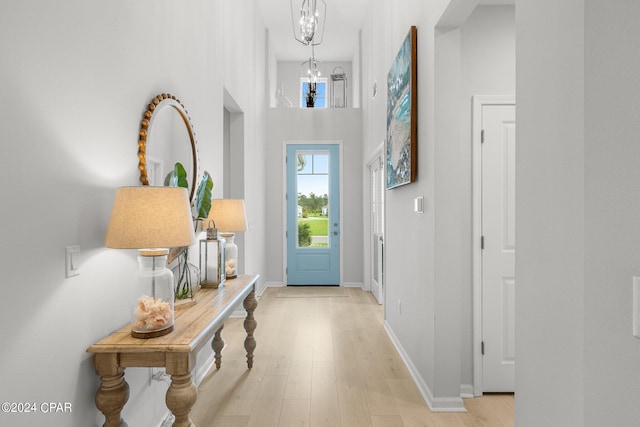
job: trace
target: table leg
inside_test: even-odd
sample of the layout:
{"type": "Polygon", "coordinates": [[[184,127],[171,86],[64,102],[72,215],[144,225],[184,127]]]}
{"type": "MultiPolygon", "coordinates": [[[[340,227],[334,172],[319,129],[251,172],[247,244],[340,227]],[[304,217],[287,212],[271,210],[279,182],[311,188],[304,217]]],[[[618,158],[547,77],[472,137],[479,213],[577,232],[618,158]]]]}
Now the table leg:
{"type": "Polygon", "coordinates": [[[96,407],[102,412],[105,417],[105,422],[102,427],[127,427],[127,423],[121,418],[121,412],[129,397],[129,386],[124,377],[124,368],[117,367],[117,360],[114,354],[96,354],[95,359],[96,371],[101,378],[101,383],[99,388],[96,393],[95,400],[96,407]]]}
{"type": "Polygon", "coordinates": [[[221,352],[224,346],[224,341],[221,336],[222,329],[225,328],[223,324],[216,332],[214,338],[212,342],[212,347],[215,353],[215,359],[216,369],[220,369],[221,363],[221,352]]]}
{"type": "Polygon", "coordinates": [[[197,397],[197,389],[192,380],[192,374],[188,373],[183,375],[171,375],[171,384],[166,394],[166,405],[175,417],[173,427],[194,427],[194,425],[189,417],[190,410],[195,404],[197,397]]]}
{"type": "Polygon", "coordinates": [[[193,381],[191,374],[191,370],[196,364],[196,359],[195,355],[188,353],[178,353],[172,352],[166,354],[166,371],[171,377],[171,383],[167,391],[165,399],[166,405],[175,417],[173,426],[178,427],[195,427],[190,419],[189,414],[197,399],[197,389],[193,381]]]}
{"type": "Polygon", "coordinates": [[[258,325],[253,314],[258,304],[255,295],[255,286],[244,300],[243,305],[247,313],[247,315],[244,321],[244,327],[247,333],[246,340],[245,338],[244,346],[247,352],[247,365],[250,370],[253,366],[254,350],[256,347],[256,341],[254,337],[254,331],[258,325]]]}

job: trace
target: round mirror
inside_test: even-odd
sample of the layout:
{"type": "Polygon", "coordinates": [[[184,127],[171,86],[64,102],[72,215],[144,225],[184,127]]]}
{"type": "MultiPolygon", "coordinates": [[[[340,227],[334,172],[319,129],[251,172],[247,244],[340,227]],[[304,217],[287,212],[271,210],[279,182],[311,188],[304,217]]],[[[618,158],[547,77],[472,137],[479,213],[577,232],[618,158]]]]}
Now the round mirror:
{"type": "Polygon", "coordinates": [[[165,185],[165,177],[174,170],[176,163],[180,163],[185,168],[190,200],[193,201],[195,191],[198,168],[197,147],[195,135],[191,121],[184,106],[176,97],[169,94],[161,94],[152,99],[148,106],[141,123],[138,155],[139,159],[140,180],[143,185],[161,186],[165,185]]]}

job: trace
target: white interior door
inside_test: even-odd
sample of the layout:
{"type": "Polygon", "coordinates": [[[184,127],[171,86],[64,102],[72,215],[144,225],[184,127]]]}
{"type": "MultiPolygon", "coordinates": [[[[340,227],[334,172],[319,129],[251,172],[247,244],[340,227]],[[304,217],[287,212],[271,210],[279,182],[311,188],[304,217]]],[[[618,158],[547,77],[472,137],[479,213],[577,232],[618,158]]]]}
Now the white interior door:
{"type": "Polygon", "coordinates": [[[382,305],[384,297],[383,292],[384,238],[384,179],[382,155],[381,154],[369,163],[369,172],[371,195],[371,204],[370,208],[371,216],[370,244],[371,292],[378,302],[382,305]]]}
{"type": "Polygon", "coordinates": [[[515,105],[483,105],[482,110],[483,141],[482,146],[482,234],[483,238],[482,263],[482,324],[483,370],[482,387],[484,392],[514,392],[515,348],[514,342],[515,298],[516,285],[515,272],[515,172],[516,133],[515,128],[515,105]]]}

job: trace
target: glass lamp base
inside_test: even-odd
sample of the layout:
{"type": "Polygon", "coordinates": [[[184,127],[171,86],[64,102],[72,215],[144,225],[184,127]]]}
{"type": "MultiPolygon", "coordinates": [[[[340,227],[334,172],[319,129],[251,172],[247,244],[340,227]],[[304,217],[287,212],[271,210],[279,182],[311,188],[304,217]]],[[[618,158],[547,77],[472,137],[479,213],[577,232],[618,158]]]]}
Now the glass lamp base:
{"type": "Polygon", "coordinates": [[[136,281],[136,299],[132,308],[131,336],[135,338],[149,339],[165,335],[173,331],[174,319],[174,286],[173,275],[170,270],[166,268],[167,249],[141,249],[138,257],[139,269],[136,281]]]}
{"type": "Polygon", "coordinates": [[[235,233],[220,233],[220,235],[226,239],[226,245],[225,268],[225,279],[233,279],[237,277],[238,273],[238,248],[234,241],[235,233]]]}

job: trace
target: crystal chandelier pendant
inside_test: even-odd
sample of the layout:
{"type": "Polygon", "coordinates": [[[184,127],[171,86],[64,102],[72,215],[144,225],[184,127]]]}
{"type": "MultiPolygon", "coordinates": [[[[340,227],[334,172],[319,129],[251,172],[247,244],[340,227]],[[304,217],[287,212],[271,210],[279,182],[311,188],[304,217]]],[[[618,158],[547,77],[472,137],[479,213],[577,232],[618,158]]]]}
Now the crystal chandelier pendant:
{"type": "Polygon", "coordinates": [[[295,39],[304,45],[310,45],[314,46],[322,43],[324,31],[326,15],[326,0],[303,0],[297,14],[293,2],[295,0],[290,0],[292,22],[294,35],[295,39]],[[296,24],[295,16],[299,17],[296,24]]]}
{"type": "Polygon", "coordinates": [[[300,30],[302,38],[307,45],[312,43],[317,28],[318,18],[317,20],[316,0],[305,0],[300,11],[300,30]]]}

